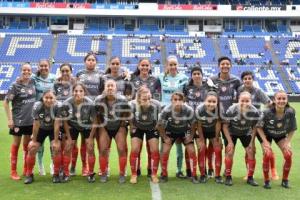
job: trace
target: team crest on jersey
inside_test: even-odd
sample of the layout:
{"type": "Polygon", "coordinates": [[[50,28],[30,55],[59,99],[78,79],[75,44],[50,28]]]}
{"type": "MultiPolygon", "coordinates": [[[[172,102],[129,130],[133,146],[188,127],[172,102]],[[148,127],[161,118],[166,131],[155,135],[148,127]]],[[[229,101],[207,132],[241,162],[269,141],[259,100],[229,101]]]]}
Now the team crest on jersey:
{"type": "Polygon", "coordinates": [[[76,118],[80,118],[80,112],[78,112],[75,114],[76,118]]]}
{"type": "Polygon", "coordinates": [[[277,127],[280,128],[284,125],[281,123],[277,123],[277,127]]]}
{"type": "Polygon", "coordinates": [[[18,128],[20,127],[15,127],[14,130],[15,133],[18,133],[20,129],[18,128]]]}
{"type": "Polygon", "coordinates": [[[147,118],[147,115],[142,115],[142,119],[145,120],[147,120],[148,116],[147,118]]]}
{"type": "Polygon", "coordinates": [[[224,86],[222,87],[221,88],[222,92],[224,92],[228,89],[224,86]]]}
{"type": "Polygon", "coordinates": [[[245,120],[241,120],[241,124],[244,125],[246,124],[246,121],[245,120]]]}
{"type": "Polygon", "coordinates": [[[207,121],[208,123],[212,123],[213,122],[213,118],[209,117],[208,116],[207,121]]]}
{"type": "Polygon", "coordinates": [[[29,89],[28,92],[28,94],[32,95],[33,94],[33,90],[29,89]]]}
{"type": "Polygon", "coordinates": [[[138,87],[140,85],[140,81],[136,81],[135,83],[138,87]]]}
{"type": "Polygon", "coordinates": [[[201,93],[200,95],[200,92],[197,92],[195,93],[196,97],[200,97],[201,93]]]}
{"type": "Polygon", "coordinates": [[[69,91],[68,90],[64,90],[63,94],[66,96],[69,95],[69,91]]]}
{"type": "Polygon", "coordinates": [[[52,119],[48,116],[46,116],[45,119],[46,122],[50,122],[51,120],[52,119]]]}

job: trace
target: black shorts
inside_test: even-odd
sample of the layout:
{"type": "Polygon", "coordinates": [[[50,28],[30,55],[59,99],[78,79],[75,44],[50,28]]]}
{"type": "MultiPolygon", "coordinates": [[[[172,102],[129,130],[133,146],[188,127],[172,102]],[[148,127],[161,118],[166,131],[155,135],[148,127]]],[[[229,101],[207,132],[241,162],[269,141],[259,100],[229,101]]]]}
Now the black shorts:
{"type": "MultiPolygon", "coordinates": [[[[287,138],[285,137],[287,136],[282,136],[277,138],[271,137],[273,136],[266,135],[266,138],[271,144],[273,139],[275,142],[276,143],[277,143],[283,139],[287,138]]],[[[260,136],[257,134],[257,138],[261,144],[263,142],[260,136]]]]}
{"type": "MultiPolygon", "coordinates": [[[[40,128],[38,132],[37,138],[37,142],[40,142],[38,143],[43,144],[47,136],[49,136],[50,143],[53,139],[54,141],[54,132],[53,128],[52,130],[45,130],[40,128]]],[[[61,140],[61,135],[60,133],[59,140],[61,140]]]]}
{"type": "MultiPolygon", "coordinates": [[[[231,138],[234,144],[234,146],[236,145],[237,141],[238,138],[241,142],[244,148],[248,147],[251,142],[252,137],[251,135],[247,135],[241,136],[230,135],[231,138]]],[[[227,148],[228,142],[225,136],[224,139],[224,143],[227,148]]]]}
{"type": "MultiPolygon", "coordinates": [[[[118,132],[120,127],[118,129],[114,130],[108,130],[105,126],[105,131],[106,129],[108,136],[111,138],[109,139],[115,138],[118,132]]],[[[126,135],[128,131],[127,125],[125,128],[126,130],[126,135]]]]}
{"type": "Polygon", "coordinates": [[[81,131],[75,128],[70,128],[70,133],[72,140],[77,140],[79,135],[79,133],[83,134],[84,139],[87,139],[90,135],[91,130],[89,129],[85,129],[81,131]]]}
{"type": "Polygon", "coordinates": [[[33,126],[32,125],[30,126],[22,126],[18,127],[16,126],[12,129],[9,130],[9,134],[12,135],[16,136],[29,135],[29,136],[32,135],[32,130],[33,126]]]}
{"type": "Polygon", "coordinates": [[[135,132],[131,134],[131,138],[137,137],[138,138],[142,140],[143,140],[144,136],[145,133],[146,136],[146,141],[150,140],[150,139],[154,138],[158,139],[159,137],[159,135],[157,131],[155,130],[146,130],[136,129],[136,131],[135,132]]]}
{"type": "MultiPolygon", "coordinates": [[[[166,132],[166,135],[171,139],[172,143],[172,146],[176,141],[177,140],[179,139],[182,140],[184,145],[193,144],[193,140],[187,143],[185,143],[185,138],[187,134],[188,133],[179,134],[175,134],[170,132],[166,132]]],[[[163,139],[162,138],[163,143],[165,143],[163,139]]]]}

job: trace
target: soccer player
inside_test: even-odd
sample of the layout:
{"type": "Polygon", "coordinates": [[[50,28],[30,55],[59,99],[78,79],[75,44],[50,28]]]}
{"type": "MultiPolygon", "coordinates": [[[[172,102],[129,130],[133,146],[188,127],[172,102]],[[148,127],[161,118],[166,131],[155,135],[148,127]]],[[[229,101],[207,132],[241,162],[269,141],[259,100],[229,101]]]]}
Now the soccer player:
{"type": "Polygon", "coordinates": [[[23,136],[23,163],[23,175],[25,175],[27,168],[26,159],[28,152],[28,146],[32,132],[33,118],[32,120],[31,110],[34,104],[36,97],[36,91],[34,83],[32,79],[31,80],[32,70],[30,63],[24,63],[21,67],[21,77],[17,81],[12,84],[7,93],[4,100],[3,104],[6,114],[8,121],[9,132],[13,137],[13,141],[11,146],[10,155],[11,172],[10,175],[11,179],[16,180],[20,180],[20,176],[18,175],[17,170],[18,150],[23,136]],[[10,109],[9,102],[12,102],[12,109],[10,109]]]}
{"type": "MultiPolygon", "coordinates": [[[[178,60],[176,56],[171,55],[167,57],[165,72],[164,74],[159,75],[159,79],[161,87],[161,102],[162,106],[165,106],[169,104],[171,97],[174,92],[182,91],[184,85],[188,82],[188,78],[185,74],[181,73],[178,72],[178,67],[179,65],[178,60]]],[[[182,141],[176,141],[176,146],[177,164],[177,168],[176,177],[181,178],[185,178],[185,177],[182,171],[183,156],[182,141]]]]}
{"type": "MultiPolygon", "coordinates": [[[[80,71],[76,74],[77,80],[84,84],[87,90],[87,94],[89,98],[93,100],[99,95],[100,95],[103,89],[102,86],[102,77],[103,73],[96,68],[97,66],[97,58],[95,54],[91,52],[87,54],[84,58],[85,69],[80,71]]],[[[88,174],[87,164],[86,157],[86,148],[84,136],[85,135],[81,134],[81,144],[80,151],[82,163],[82,176],[87,176],[88,174]]],[[[75,160],[76,154],[76,150],[77,152],[79,151],[75,149],[77,145],[74,145],[74,147],[72,150],[72,156],[75,160]]],[[[71,171],[73,172],[73,168],[71,171]]],[[[75,173],[75,168],[74,171],[75,173]]]]}
{"type": "Polygon", "coordinates": [[[59,138],[59,131],[54,131],[55,118],[58,117],[58,107],[55,96],[52,90],[44,91],[41,101],[36,102],[33,107],[32,113],[34,120],[33,125],[32,136],[32,140],[28,146],[28,154],[26,159],[27,165],[26,177],[24,183],[29,184],[34,181],[33,174],[33,170],[35,163],[35,157],[38,150],[40,146],[44,143],[45,139],[49,136],[51,144],[53,164],[54,166],[53,183],[57,183],[61,182],[59,176],[59,172],[61,165],[61,160],[60,145],[57,145],[59,138]]]}
{"type": "MultiPolygon", "coordinates": [[[[134,95],[138,90],[141,86],[145,86],[149,88],[151,92],[153,99],[160,100],[161,87],[159,79],[155,77],[152,75],[151,64],[150,60],[147,58],[142,58],[139,62],[137,67],[135,71],[131,76],[131,81],[130,79],[131,85],[132,90],[133,88],[132,99],[134,99],[134,95]]],[[[151,177],[151,155],[148,141],[146,144],[147,149],[148,159],[147,173],[148,177],[151,177]]],[[[138,162],[137,173],[138,177],[141,173],[140,166],[140,158],[142,147],[142,142],[141,145],[141,149],[139,152],[138,162]]]]}
{"type": "Polygon", "coordinates": [[[166,106],[163,110],[160,116],[158,121],[157,128],[163,141],[163,147],[161,151],[161,159],[162,173],[159,181],[163,183],[168,181],[168,173],[167,169],[169,156],[171,148],[177,139],[181,139],[185,145],[188,152],[191,165],[192,175],[191,181],[194,183],[198,183],[196,172],[197,166],[197,161],[196,154],[194,146],[194,134],[195,130],[194,113],[193,109],[184,102],[184,95],[179,92],[174,92],[171,97],[171,105],[166,106]]]}
{"type": "Polygon", "coordinates": [[[94,133],[94,129],[92,129],[92,125],[94,121],[95,116],[94,107],[93,101],[87,96],[87,89],[82,83],[78,82],[79,83],[75,83],[72,89],[73,91],[73,96],[69,98],[63,103],[64,111],[68,115],[68,120],[64,120],[64,128],[66,133],[71,136],[72,140],[72,147],[76,142],[80,133],[82,134],[87,147],[88,163],[88,176],[87,178],[89,183],[95,182],[94,172],[95,158],[94,148],[93,143],[94,133]]]}
{"type": "MultiPolygon", "coordinates": [[[[186,102],[195,110],[199,104],[203,102],[208,88],[204,83],[203,85],[203,73],[201,68],[199,67],[193,67],[191,71],[191,77],[189,82],[185,84],[183,88],[183,92],[186,98],[186,102]]],[[[186,168],[187,177],[191,177],[191,172],[189,164],[189,160],[188,155],[186,150],[185,149],[186,164],[187,170],[186,168]]],[[[209,154],[208,161],[212,156],[212,154],[209,154]]],[[[209,172],[213,171],[212,166],[210,169],[209,167],[209,172]]],[[[207,147],[210,149],[211,144],[207,147]]],[[[209,144],[211,143],[209,140],[209,144]]]]}
{"type": "Polygon", "coordinates": [[[109,152],[109,147],[113,138],[115,139],[119,157],[119,184],[126,183],[125,172],[127,161],[127,143],[126,139],[127,133],[127,120],[129,120],[131,110],[128,104],[126,97],[122,96],[117,93],[117,84],[114,80],[110,79],[105,82],[105,88],[103,94],[99,96],[95,99],[95,103],[97,116],[100,121],[99,133],[100,155],[100,165],[101,175],[100,180],[103,184],[108,181],[107,171],[108,167],[109,152]]]}
{"type": "MultiPolygon", "coordinates": [[[[72,88],[76,81],[76,80],[72,75],[72,70],[73,72],[72,66],[68,63],[64,63],[59,68],[60,72],[60,76],[55,82],[53,88],[54,89],[54,93],[58,102],[62,103],[67,99],[72,96],[72,88]]],[[[74,147],[75,146],[74,156],[72,158],[71,174],[69,169],[68,168],[71,157],[71,153],[72,153],[69,148],[71,144],[70,143],[71,137],[67,136],[62,125],[61,124],[60,129],[60,130],[62,134],[63,160],[63,172],[64,170],[63,181],[65,182],[69,181],[69,176],[71,175],[75,175],[75,169],[78,152],[78,149],[75,143],[74,147]]],[[[56,123],[58,125],[63,123],[56,123]]]]}
{"type": "Polygon", "coordinates": [[[238,139],[240,140],[247,154],[248,160],[247,159],[248,169],[248,173],[247,184],[254,186],[258,186],[253,177],[254,172],[256,163],[254,151],[253,147],[251,142],[253,138],[256,131],[255,127],[260,117],[259,111],[251,104],[251,94],[248,92],[242,92],[239,97],[238,103],[230,106],[226,112],[226,118],[224,119],[223,128],[224,134],[225,136],[224,141],[226,149],[225,150],[225,174],[226,176],[225,185],[229,186],[233,186],[231,173],[232,169],[234,152],[235,152],[235,146],[238,139]]]}
{"type": "Polygon", "coordinates": [[[217,93],[213,91],[209,91],[206,95],[204,103],[198,106],[195,111],[195,116],[198,122],[197,127],[197,135],[195,136],[198,149],[198,163],[201,175],[199,181],[201,183],[206,183],[207,179],[205,174],[206,142],[207,140],[212,143],[215,156],[215,182],[221,184],[223,183],[222,177],[220,175],[221,166],[222,162],[222,144],[220,140],[221,123],[218,111],[218,98],[217,93]]]}
{"type": "MultiPolygon", "coordinates": [[[[34,81],[36,89],[36,100],[40,100],[44,92],[53,88],[54,83],[56,79],[55,75],[51,73],[50,72],[50,61],[46,59],[39,60],[38,69],[36,73],[37,74],[33,74],[32,78],[34,81]]],[[[46,175],[45,169],[43,163],[44,148],[43,143],[39,148],[37,156],[38,160],[38,164],[39,174],[42,175],[46,175]]],[[[53,174],[53,163],[51,163],[50,168],[51,174],[53,174]]]]}
{"type": "Polygon", "coordinates": [[[270,189],[271,187],[269,176],[269,167],[270,161],[272,154],[271,144],[273,139],[282,152],[285,161],[283,167],[283,173],[281,186],[285,188],[290,188],[288,178],[292,163],[292,157],[291,140],[297,128],[295,113],[295,110],[289,106],[288,101],[287,93],[283,91],[279,91],[275,93],[272,107],[264,111],[262,120],[258,124],[258,132],[263,142],[264,150],[263,162],[264,184],[264,188],[270,189]]]}
{"type": "MultiPolygon", "coordinates": [[[[270,106],[272,103],[271,99],[259,88],[255,87],[253,84],[254,79],[254,75],[253,72],[249,71],[244,71],[241,75],[241,79],[243,83],[243,85],[238,88],[238,94],[244,91],[248,91],[251,95],[252,100],[252,104],[259,110],[261,109],[261,104],[265,105],[266,106],[270,106]]],[[[279,178],[277,174],[277,172],[275,162],[275,158],[274,151],[271,157],[270,162],[270,163],[272,178],[274,180],[278,180],[279,178]]],[[[260,137],[256,134],[257,137],[260,143],[262,144],[262,141],[260,137]]],[[[247,154],[245,154],[245,161],[247,167],[247,154]]],[[[255,140],[253,140],[253,146],[255,149],[255,140]]],[[[261,144],[262,149],[264,148],[261,144]]]]}
{"type": "Polygon", "coordinates": [[[137,176],[138,156],[140,155],[141,147],[143,142],[144,134],[146,135],[146,140],[149,145],[150,149],[150,163],[151,175],[151,179],[153,183],[158,183],[157,173],[159,162],[159,135],[156,129],[156,123],[158,119],[158,115],[160,112],[160,102],[151,98],[151,92],[149,88],[145,86],[141,86],[136,95],[136,100],[131,101],[130,103],[132,110],[133,118],[130,122],[131,146],[130,162],[131,168],[132,173],[130,183],[134,184],[137,183],[137,176]]]}

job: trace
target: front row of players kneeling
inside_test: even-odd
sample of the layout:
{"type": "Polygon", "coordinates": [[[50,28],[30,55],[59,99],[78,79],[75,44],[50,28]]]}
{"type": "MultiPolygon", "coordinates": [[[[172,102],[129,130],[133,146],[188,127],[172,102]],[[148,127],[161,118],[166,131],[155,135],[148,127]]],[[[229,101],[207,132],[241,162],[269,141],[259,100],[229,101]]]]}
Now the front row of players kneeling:
{"type": "Polygon", "coordinates": [[[84,136],[87,147],[89,176],[87,182],[95,182],[94,167],[95,163],[94,142],[96,138],[99,151],[99,160],[101,173],[100,182],[108,182],[108,176],[107,172],[111,140],[115,139],[119,157],[119,183],[126,183],[125,173],[128,153],[126,138],[128,129],[131,136],[131,149],[130,156],[131,176],[130,183],[137,183],[137,163],[144,135],[150,147],[151,159],[151,181],[155,183],[168,181],[168,163],[170,151],[174,143],[180,141],[185,145],[188,155],[188,160],[191,171],[191,182],[196,183],[203,183],[207,181],[205,166],[206,143],[208,139],[213,143],[215,158],[215,183],[223,183],[221,174],[222,150],[221,133],[224,140],[225,150],[225,185],[231,186],[233,183],[231,174],[236,142],[240,140],[246,152],[246,161],[248,173],[247,184],[254,186],[258,186],[253,177],[256,163],[255,156],[255,138],[257,137],[262,146],[263,160],[264,188],[270,189],[269,165],[272,152],[271,143],[273,139],[283,153],[285,162],[283,168],[282,187],[289,188],[288,177],[292,161],[292,154],[290,142],[296,128],[295,110],[289,106],[287,95],[284,91],[280,91],[275,94],[273,104],[261,113],[252,105],[250,92],[242,92],[239,96],[238,103],[231,106],[225,113],[219,112],[218,95],[213,91],[207,92],[204,103],[198,106],[195,110],[186,104],[184,95],[179,92],[172,93],[171,104],[162,109],[159,102],[152,99],[150,90],[146,87],[142,87],[137,91],[136,100],[128,102],[125,97],[117,94],[116,81],[108,80],[105,84],[104,93],[93,101],[87,97],[86,88],[82,83],[76,83],[73,87],[73,96],[61,104],[57,103],[54,93],[50,90],[45,92],[40,102],[36,102],[33,109],[33,115],[34,119],[32,139],[29,145],[29,152],[26,158],[27,169],[25,183],[28,184],[33,182],[33,170],[35,163],[35,156],[39,147],[48,135],[51,141],[54,170],[53,183],[70,181],[69,165],[71,160],[71,150],[80,132],[84,136]],[[161,175],[159,180],[156,173],[161,162],[161,175]],[[197,162],[200,170],[200,179],[197,178],[197,162]],[[159,150],[159,136],[161,137],[162,143],[160,151],[159,150]],[[61,169],[64,176],[58,176],[61,169]],[[196,143],[198,153],[196,153],[194,142],[196,143]]]}

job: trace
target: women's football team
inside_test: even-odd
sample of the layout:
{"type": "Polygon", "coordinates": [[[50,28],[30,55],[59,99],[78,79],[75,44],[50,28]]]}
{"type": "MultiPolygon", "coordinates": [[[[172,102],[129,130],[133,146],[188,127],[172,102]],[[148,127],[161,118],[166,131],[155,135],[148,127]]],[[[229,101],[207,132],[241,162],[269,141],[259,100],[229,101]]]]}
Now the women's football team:
{"type": "Polygon", "coordinates": [[[237,141],[240,140],[245,150],[245,160],[247,172],[246,183],[252,186],[259,186],[254,177],[256,164],[255,153],[255,137],[260,142],[263,154],[264,189],[271,189],[270,179],[279,179],[275,165],[275,157],[271,146],[273,139],[282,152],[284,160],[281,187],[290,188],[288,178],[292,162],[291,139],[297,128],[296,123],[295,110],[289,105],[287,93],[283,91],[276,92],[272,101],[261,89],[254,86],[254,74],[250,71],[246,71],[241,74],[241,81],[230,73],[232,65],[228,57],[218,58],[219,73],[204,81],[202,69],[198,67],[191,68],[191,78],[178,72],[178,61],[176,56],[169,56],[166,61],[165,72],[158,77],[152,76],[151,65],[149,59],[141,59],[134,73],[130,74],[121,68],[121,58],[111,57],[106,73],[97,70],[97,56],[89,52],[84,59],[85,69],[72,76],[72,66],[66,62],[60,66],[60,76],[56,79],[50,72],[50,63],[46,60],[40,60],[37,73],[33,75],[31,65],[25,62],[21,67],[21,75],[11,86],[4,100],[4,106],[8,120],[9,133],[13,136],[10,153],[11,175],[12,180],[21,180],[17,172],[18,151],[23,135],[23,168],[24,184],[31,184],[34,180],[33,171],[37,154],[40,175],[45,175],[43,161],[44,141],[49,136],[53,179],[53,183],[68,182],[75,173],[78,154],[77,139],[81,136],[80,150],[82,165],[82,175],[87,177],[89,183],[95,182],[95,156],[94,141],[97,146],[99,157],[99,176],[102,183],[107,182],[110,174],[109,161],[111,142],[115,140],[119,159],[119,183],[126,183],[126,167],[128,158],[131,171],[130,183],[136,184],[141,173],[140,156],[145,136],[148,156],[147,173],[153,183],[168,182],[168,163],[171,147],[176,143],[177,169],[176,177],[181,178],[189,178],[192,183],[204,183],[214,174],[216,184],[233,185],[232,174],[233,158],[237,141]],[[225,162],[224,181],[221,172],[223,143],[225,147],[225,162]],[[182,171],[183,153],[183,145],[185,149],[186,177],[182,171]],[[129,155],[127,140],[128,132],[131,138],[131,149],[129,155]],[[158,179],[159,163],[161,167],[161,173],[158,179]],[[197,167],[201,175],[197,178],[197,167]],[[211,168],[213,159],[215,169],[211,168]],[[209,166],[205,166],[208,160],[209,166]]]}

